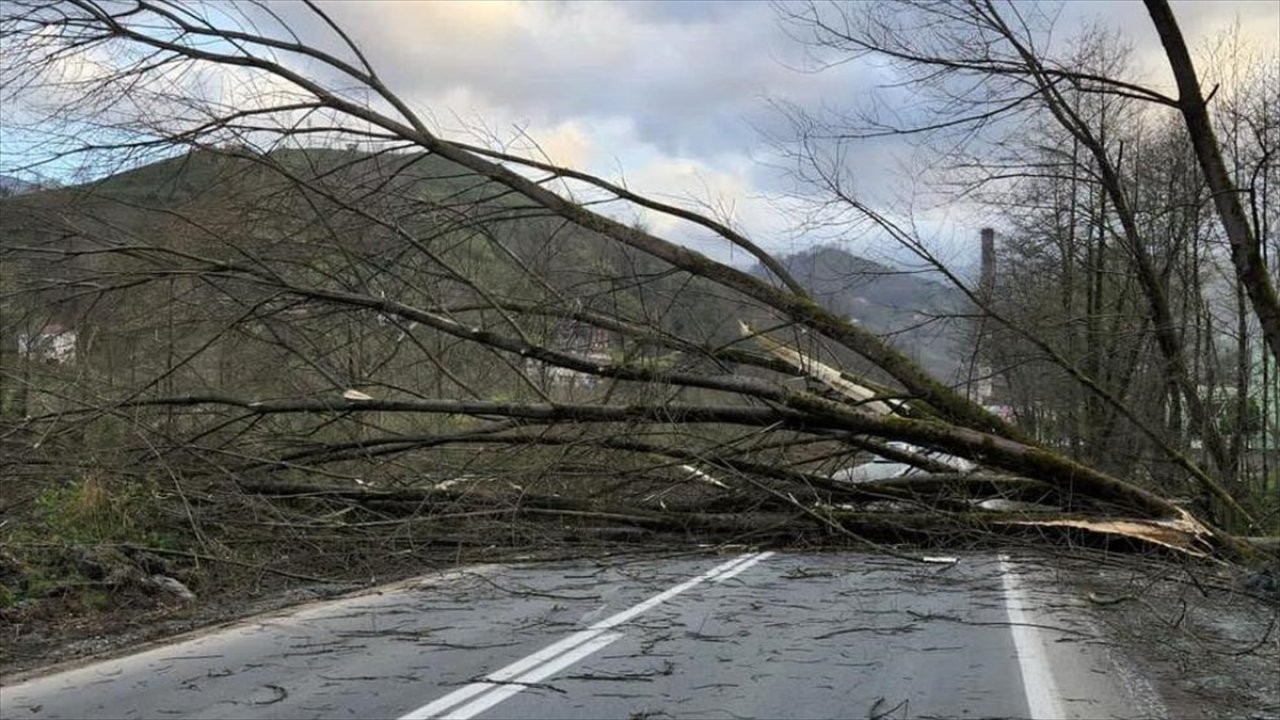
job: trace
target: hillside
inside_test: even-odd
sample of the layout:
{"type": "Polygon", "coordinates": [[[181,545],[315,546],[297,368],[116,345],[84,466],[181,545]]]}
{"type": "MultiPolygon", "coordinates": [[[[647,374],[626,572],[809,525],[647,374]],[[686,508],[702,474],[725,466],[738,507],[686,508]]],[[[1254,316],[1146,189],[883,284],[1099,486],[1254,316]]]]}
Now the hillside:
{"type": "MultiPolygon", "coordinates": [[[[904,271],[855,255],[836,247],[822,246],[780,258],[789,271],[810,291],[819,303],[886,337],[916,359],[935,375],[944,378],[953,378],[963,365],[963,355],[956,349],[961,347],[962,332],[955,320],[947,317],[961,306],[962,297],[957,290],[916,272],[904,271]]],[[[767,273],[757,264],[750,272],[762,278],[767,273]]]]}
{"type": "MultiPolygon", "coordinates": [[[[530,267],[554,287],[572,291],[586,305],[631,306],[633,317],[718,344],[737,337],[737,320],[768,323],[750,305],[722,291],[664,277],[661,263],[598,241],[588,232],[563,230],[555,220],[524,214],[513,197],[497,191],[488,181],[435,156],[418,153],[370,154],[352,150],[288,149],[265,154],[194,151],[129,170],[79,186],[29,193],[9,199],[5,236],[48,237],[50,242],[81,244],[65,233],[52,231],[60,207],[73,203],[101,235],[164,238],[163,243],[226,258],[262,252],[293,267],[300,251],[315,257],[359,255],[366,269],[338,281],[346,287],[399,293],[431,305],[445,295],[460,299],[472,294],[454,271],[502,290],[509,299],[543,303],[546,289],[529,283],[524,271],[530,267]],[[416,270],[377,268],[382,252],[421,256],[363,218],[338,206],[352,204],[426,238],[453,270],[445,270],[434,260],[416,270]],[[475,217],[485,217],[487,240],[452,241],[475,217]],[[614,278],[630,274],[648,278],[618,294],[614,278]],[[435,278],[432,291],[423,294],[419,272],[435,278]],[[195,220],[198,225],[173,222],[179,216],[195,220]],[[220,241],[208,243],[210,230],[220,241]]],[[[818,247],[785,257],[783,261],[822,304],[887,337],[940,378],[955,378],[960,365],[956,324],[941,317],[958,304],[958,293],[935,280],[862,258],[835,247],[818,247]]],[[[64,323],[93,303],[83,293],[42,291],[47,302],[68,295],[76,300],[54,313],[64,323]]],[[[49,271],[66,281],[102,270],[82,259],[49,271]]]]}
{"type": "MultiPolygon", "coordinates": [[[[308,395],[337,388],[376,387],[385,395],[410,397],[427,387],[435,397],[507,396],[533,392],[510,356],[475,353],[460,361],[452,355],[471,353],[417,322],[396,324],[383,315],[331,301],[333,292],[391,299],[417,308],[449,308],[443,313],[471,325],[510,333],[510,320],[495,305],[528,308],[518,328],[524,338],[580,352],[585,331],[570,311],[615,313],[638,326],[660,328],[705,343],[721,344],[737,337],[737,321],[751,311],[740,299],[701,280],[674,277],[665,264],[525,206],[518,197],[437,156],[420,153],[374,154],[352,150],[290,149],[268,153],[193,151],[78,185],[0,199],[6,221],[0,231],[0,285],[12,291],[0,329],[7,348],[18,347],[18,338],[57,325],[91,337],[113,383],[143,366],[209,392],[282,393],[279,377],[288,376],[288,394],[308,395]],[[110,276],[165,279],[128,282],[103,292],[84,292],[110,276]],[[253,270],[213,278],[208,262],[230,262],[253,270]],[[165,363],[183,349],[199,357],[170,373],[165,363]],[[435,363],[448,356],[462,369],[441,374],[435,363]]],[[[606,342],[613,354],[665,353],[633,334],[606,342]]],[[[7,396],[0,410],[27,403],[7,396]]]]}
{"type": "Polygon", "coordinates": [[[0,175],[0,198],[14,196],[36,191],[42,188],[39,184],[21,179],[10,175],[0,175]]]}

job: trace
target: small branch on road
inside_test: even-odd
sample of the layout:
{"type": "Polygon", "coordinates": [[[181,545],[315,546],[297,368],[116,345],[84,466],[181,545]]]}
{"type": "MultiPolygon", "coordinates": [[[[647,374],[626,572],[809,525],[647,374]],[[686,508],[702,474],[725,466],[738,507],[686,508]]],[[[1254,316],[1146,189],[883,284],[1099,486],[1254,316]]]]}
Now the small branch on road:
{"type": "Polygon", "coordinates": [[[567,595],[530,590],[523,590],[508,588],[478,573],[462,572],[462,576],[479,580],[503,592],[514,595],[534,597],[541,597],[562,600],[584,601],[599,600],[600,595],[583,595],[579,596],[567,595]]]}

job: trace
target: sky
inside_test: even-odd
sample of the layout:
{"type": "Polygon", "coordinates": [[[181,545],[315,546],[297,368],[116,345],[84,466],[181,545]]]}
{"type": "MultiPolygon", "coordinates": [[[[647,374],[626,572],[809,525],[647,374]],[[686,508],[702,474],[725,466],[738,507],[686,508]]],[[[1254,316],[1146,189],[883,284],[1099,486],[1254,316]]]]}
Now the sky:
{"type": "MultiPolygon", "coordinates": [[[[803,47],[787,33],[769,2],[540,1],[383,2],[328,2],[323,7],[358,44],[387,83],[447,137],[474,142],[480,133],[529,152],[532,142],[553,161],[591,172],[661,198],[714,208],[770,250],[788,252],[825,238],[797,230],[788,197],[797,190],[768,139],[788,136],[790,126],[776,107],[787,103],[807,109],[842,108],[895,79],[869,62],[848,62],[814,73],[803,47]]],[[[1174,0],[1174,9],[1193,50],[1238,22],[1247,39],[1274,49],[1280,32],[1280,2],[1195,2],[1174,0]]],[[[1121,29],[1153,83],[1168,81],[1159,44],[1141,2],[1075,2],[1063,4],[1055,35],[1064,37],[1091,18],[1121,29]]],[[[855,155],[857,188],[876,204],[902,202],[914,179],[904,172],[912,148],[898,139],[859,146],[855,155]]],[[[931,206],[915,217],[925,232],[970,249],[980,220],[958,210],[931,206]]],[[[648,216],[652,228],[719,258],[746,262],[697,231],[672,221],[648,216]]],[[[296,2],[273,4],[307,42],[327,32],[296,2]]],[[[843,237],[857,253],[895,259],[874,237],[843,237]]]]}
{"type": "MultiPolygon", "coordinates": [[[[324,6],[366,51],[389,85],[426,112],[446,134],[464,139],[479,126],[501,139],[532,138],[552,160],[626,182],[633,189],[715,206],[771,249],[787,251],[812,239],[790,232],[794,223],[779,211],[778,195],[792,188],[771,155],[766,137],[786,134],[787,124],[774,105],[781,100],[809,108],[835,106],[888,80],[866,63],[850,63],[816,73],[807,70],[802,47],[785,32],[769,2],[487,2],[336,3],[324,6]]],[[[1280,2],[1179,2],[1172,4],[1193,49],[1238,21],[1249,40],[1274,48],[1280,31],[1280,2]]],[[[1064,6],[1057,26],[1067,31],[1092,17],[1123,29],[1140,66],[1150,67],[1155,83],[1165,82],[1161,49],[1141,2],[1072,2],[1064,6]]],[[[900,148],[883,143],[864,149],[867,186],[900,187],[900,148]]],[[[938,232],[970,232],[945,217],[937,219],[938,232]]],[[[660,222],[658,230],[680,234],[687,230],[660,222]]],[[[715,245],[699,248],[724,257],[715,245]]]]}

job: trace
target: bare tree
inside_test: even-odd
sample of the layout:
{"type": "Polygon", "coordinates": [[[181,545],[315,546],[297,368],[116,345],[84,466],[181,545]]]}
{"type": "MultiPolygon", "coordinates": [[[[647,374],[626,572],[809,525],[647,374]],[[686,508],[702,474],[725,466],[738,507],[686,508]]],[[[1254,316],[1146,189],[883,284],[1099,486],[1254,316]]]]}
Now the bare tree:
{"type": "MultiPolygon", "coordinates": [[[[808,44],[818,65],[865,57],[888,63],[903,82],[925,99],[915,117],[901,117],[881,95],[871,94],[859,109],[820,118],[794,110],[798,140],[793,146],[800,175],[830,199],[823,211],[888,226],[889,235],[960,283],[928,252],[928,244],[914,229],[873,210],[853,191],[840,159],[850,144],[900,136],[922,139],[938,156],[951,158],[940,175],[944,188],[1006,216],[1026,194],[1051,190],[1066,200],[1049,210],[1057,226],[1047,233],[1061,264],[1060,293],[1066,331],[1022,322],[1007,308],[991,315],[1084,389],[1086,410],[1096,402],[1117,412],[1207,492],[1248,522],[1250,515],[1232,496],[1238,470],[1236,444],[1225,439],[1212,397],[1217,360],[1204,365],[1205,347],[1188,348],[1188,338],[1212,342],[1213,329],[1198,335],[1205,294],[1199,283],[1214,260],[1196,214],[1201,186],[1205,197],[1222,198],[1200,175],[1183,171],[1179,187],[1193,189],[1189,197],[1151,194],[1150,135],[1163,133],[1159,120],[1181,103],[1124,77],[1124,54],[1113,37],[1091,29],[1062,49],[1052,48],[1053,12],[1042,5],[1009,5],[978,1],[781,5],[779,11],[797,39],[808,44]],[[1168,387],[1171,410],[1155,414],[1177,419],[1186,409],[1198,449],[1184,438],[1170,442],[1164,424],[1126,398],[1143,355],[1141,343],[1115,357],[1126,369],[1110,378],[1101,361],[1109,355],[1106,339],[1133,332],[1151,337],[1163,362],[1157,374],[1168,387]],[[1139,329],[1117,325],[1102,333],[1101,318],[1113,318],[1138,297],[1143,301],[1139,329]],[[1118,269],[1133,286],[1136,296],[1122,287],[1118,295],[1101,283],[1118,269]],[[1085,307],[1075,309],[1081,258],[1085,307]],[[1173,269],[1181,267],[1189,284],[1181,287],[1171,281],[1173,269]],[[1124,251],[1121,266],[1111,266],[1112,247],[1124,251]],[[1165,221],[1184,217],[1181,230],[1165,221]],[[1083,319],[1083,338],[1071,330],[1083,319]]],[[[1254,284],[1267,269],[1245,258],[1248,272],[1233,264],[1242,285],[1254,284]]],[[[1113,426],[1091,411],[1090,425],[1109,437],[1113,426]]],[[[1161,162],[1180,158],[1180,138],[1161,162]]],[[[970,292],[971,298],[989,315],[993,308],[970,292]]],[[[1217,145],[1215,137],[1202,133],[1201,145],[1217,145]]],[[[1236,255],[1249,245],[1231,240],[1236,255]]]]}
{"type": "MultiPolygon", "coordinates": [[[[22,290],[5,320],[57,308],[87,341],[84,361],[53,368],[69,387],[41,384],[39,401],[9,421],[15,438],[71,438],[104,428],[136,440],[112,446],[117,468],[155,461],[181,477],[220,478],[242,489],[271,495],[321,493],[368,496],[350,483],[395,485],[374,502],[440,498],[465,505],[477,496],[450,488],[460,475],[504,475],[526,511],[672,527],[755,529],[740,511],[774,512],[845,538],[878,526],[923,527],[952,518],[986,527],[1016,528],[1027,519],[976,510],[974,493],[1025,493],[1052,498],[1070,512],[1125,513],[1165,522],[1166,530],[1237,547],[1157,493],[1066,456],[929,374],[891,343],[815,302],[779,261],[734,227],[695,211],[636,194],[618,183],[502,148],[445,139],[383,80],[355,43],[315,4],[304,9],[330,35],[304,41],[269,6],[202,7],[148,0],[123,4],[70,0],[58,4],[8,2],[2,19],[4,100],[24,108],[27,133],[50,129],[31,163],[159,161],[66,191],[23,196],[6,206],[4,253],[29,271],[5,280],[22,290]],[[916,481],[855,486],[832,479],[830,470],[865,448],[892,455],[891,439],[969,459],[989,471],[961,477],[916,452],[898,454],[934,473],[916,481]],[[741,271],[621,219],[630,207],[688,223],[757,258],[767,277],[741,271]],[[907,510],[880,516],[838,506],[888,497],[914,502],[907,510]],[[248,97],[202,96],[210,72],[248,97]],[[692,483],[700,499],[680,515],[671,508],[692,483]]],[[[1172,376],[1190,405],[1197,402],[1159,280],[1136,227],[1119,212],[1172,376]]],[[[1128,203],[1107,149],[1070,115],[1082,147],[1091,149],[1113,205],[1128,203]]],[[[1054,99],[1060,74],[1023,58],[1033,97],[1054,99]]],[[[1228,501],[1232,496],[1202,473],[1202,480],[1228,501]]],[[[30,382],[6,366],[6,382],[30,382]]]]}
{"type": "Polygon", "coordinates": [[[1263,337],[1274,359],[1280,360],[1280,297],[1262,256],[1260,240],[1244,209],[1241,199],[1241,190],[1237,188],[1226,165],[1218,138],[1212,124],[1208,103],[1202,92],[1194,64],[1172,11],[1166,0],[1144,0],[1150,15],[1163,44],[1180,93],[1176,106],[1184,119],[1190,139],[1207,182],[1213,193],[1214,204],[1231,245],[1230,257],[1261,326],[1263,337]]]}

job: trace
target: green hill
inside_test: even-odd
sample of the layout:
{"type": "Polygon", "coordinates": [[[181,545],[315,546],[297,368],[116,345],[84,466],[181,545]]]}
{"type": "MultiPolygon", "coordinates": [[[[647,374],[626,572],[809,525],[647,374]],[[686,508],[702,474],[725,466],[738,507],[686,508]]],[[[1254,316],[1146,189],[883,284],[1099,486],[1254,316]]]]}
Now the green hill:
{"type": "MultiPolygon", "coordinates": [[[[960,350],[963,330],[952,316],[963,306],[961,293],[949,286],[916,272],[905,271],[855,255],[836,247],[821,246],[780,258],[783,264],[819,303],[890,339],[894,344],[914,357],[937,377],[952,378],[963,368],[963,354],[960,350]]],[[[757,264],[751,271],[764,278],[765,270],[757,264]]]]}

